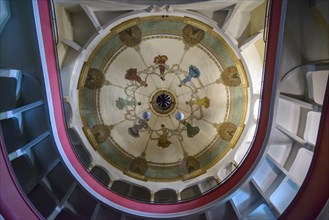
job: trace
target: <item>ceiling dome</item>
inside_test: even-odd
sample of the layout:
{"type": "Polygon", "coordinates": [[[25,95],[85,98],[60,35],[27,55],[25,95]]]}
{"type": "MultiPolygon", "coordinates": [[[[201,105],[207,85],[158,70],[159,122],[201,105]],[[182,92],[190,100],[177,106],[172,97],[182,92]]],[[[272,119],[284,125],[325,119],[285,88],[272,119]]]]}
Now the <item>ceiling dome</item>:
{"type": "Polygon", "coordinates": [[[121,171],[123,180],[126,176],[139,180],[157,183],[192,179],[206,173],[208,169],[219,163],[236,144],[244,130],[248,106],[248,82],[244,66],[228,42],[220,34],[207,24],[189,17],[169,16],[150,16],[128,20],[111,29],[111,32],[100,41],[90,54],[81,71],[78,84],[79,113],[83,126],[83,130],[92,147],[112,166],[121,171]]]}

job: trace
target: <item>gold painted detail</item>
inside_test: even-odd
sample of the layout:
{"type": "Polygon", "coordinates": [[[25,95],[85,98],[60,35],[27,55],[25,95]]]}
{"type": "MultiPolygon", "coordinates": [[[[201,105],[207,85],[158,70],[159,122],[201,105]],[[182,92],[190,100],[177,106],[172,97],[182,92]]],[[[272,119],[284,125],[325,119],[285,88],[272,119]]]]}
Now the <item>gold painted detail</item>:
{"type": "Polygon", "coordinates": [[[249,87],[249,84],[246,73],[245,74],[245,69],[241,59],[239,59],[236,65],[237,69],[239,73],[244,73],[239,75],[242,77],[240,77],[241,79],[241,85],[244,89],[245,88],[249,87]]]}
{"type": "MultiPolygon", "coordinates": [[[[149,179],[144,175],[138,174],[140,173],[133,172],[130,170],[129,169],[125,169],[123,172],[123,174],[124,174],[130,177],[143,181],[149,181],[149,179]]],[[[121,167],[117,167],[118,169],[121,167]]]]}
{"type": "Polygon", "coordinates": [[[192,25],[204,31],[209,33],[213,31],[213,27],[196,19],[190,17],[186,17],[186,15],[183,19],[183,22],[187,24],[192,25]]]}
{"type": "Polygon", "coordinates": [[[104,142],[110,137],[111,131],[113,127],[108,125],[100,124],[101,125],[96,125],[91,128],[92,135],[93,135],[95,139],[98,143],[102,143],[104,142]]]}
{"type": "Polygon", "coordinates": [[[200,43],[203,39],[205,35],[205,32],[202,30],[189,24],[187,24],[183,29],[182,33],[183,37],[183,40],[187,49],[191,47],[195,46],[200,43]]]}
{"type": "Polygon", "coordinates": [[[186,156],[184,159],[185,167],[187,171],[187,173],[191,173],[200,169],[200,165],[197,159],[192,156],[186,156]]]}
{"type": "Polygon", "coordinates": [[[94,68],[89,68],[89,70],[86,79],[85,83],[85,87],[86,87],[90,89],[99,89],[105,85],[109,85],[109,82],[105,79],[105,75],[99,70],[94,68]]]}
{"type": "Polygon", "coordinates": [[[138,26],[136,25],[133,26],[128,28],[119,33],[120,40],[128,47],[135,47],[139,45],[141,43],[142,39],[142,32],[138,26]]]}
{"type": "Polygon", "coordinates": [[[97,141],[95,139],[92,133],[88,127],[84,127],[82,128],[89,142],[96,151],[99,149],[99,145],[97,141]]]}
{"type": "Polygon", "coordinates": [[[217,129],[218,133],[222,139],[226,141],[230,141],[233,137],[235,132],[236,132],[237,128],[237,126],[231,122],[224,122],[220,124],[219,124],[217,129]]]}
{"type": "Polygon", "coordinates": [[[223,83],[225,86],[236,87],[240,85],[241,83],[241,81],[237,67],[233,66],[228,66],[230,67],[225,68],[223,72],[222,72],[219,80],[217,81],[223,83]]]}
{"type": "Polygon", "coordinates": [[[242,124],[238,126],[234,134],[234,135],[229,144],[230,148],[234,148],[236,145],[239,139],[239,138],[243,131],[245,127],[245,126],[246,125],[242,124]]]}
{"type": "Polygon", "coordinates": [[[204,108],[208,109],[210,105],[210,101],[212,101],[206,96],[200,99],[192,100],[191,101],[186,103],[186,104],[195,105],[203,106],[204,108]]]}
{"type": "Polygon", "coordinates": [[[201,175],[207,172],[206,171],[204,168],[200,168],[200,169],[194,171],[186,174],[187,175],[182,176],[182,180],[184,181],[192,179],[201,175]]]}
{"type": "Polygon", "coordinates": [[[91,65],[87,62],[84,62],[80,75],[78,83],[77,89],[80,90],[84,88],[84,84],[86,80],[90,66],[88,65],[91,65]]]}
{"type": "MultiPolygon", "coordinates": [[[[112,28],[110,33],[113,33],[113,35],[117,34],[133,26],[138,25],[141,23],[141,18],[137,17],[138,18],[133,18],[129,20],[123,22],[116,26],[112,28]]],[[[105,38],[108,39],[108,36],[105,38]]]]}
{"type": "Polygon", "coordinates": [[[172,143],[168,140],[168,129],[164,126],[166,125],[161,124],[161,126],[162,134],[159,136],[157,145],[160,147],[165,148],[170,147],[168,146],[172,143]]]}
{"type": "Polygon", "coordinates": [[[148,168],[148,163],[146,159],[145,158],[145,153],[142,153],[142,155],[138,157],[135,158],[131,163],[129,168],[132,172],[137,173],[141,175],[144,175],[146,172],[148,168]]]}

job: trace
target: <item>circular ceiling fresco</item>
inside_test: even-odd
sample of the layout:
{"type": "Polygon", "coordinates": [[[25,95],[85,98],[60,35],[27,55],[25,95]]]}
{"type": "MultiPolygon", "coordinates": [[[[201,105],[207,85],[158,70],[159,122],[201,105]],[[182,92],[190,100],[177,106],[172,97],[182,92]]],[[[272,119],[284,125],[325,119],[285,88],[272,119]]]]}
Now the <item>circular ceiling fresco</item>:
{"type": "Polygon", "coordinates": [[[243,131],[248,105],[248,82],[243,65],[225,40],[211,27],[199,21],[187,17],[165,16],[151,16],[129,20],[115,27],[95,48],[84,65],[79,78],[79,107],[84,131],[90,143],[106,161],[127,175],[144,181],[174,181],[194,178],[204,173],[211,167],[219,162],[236,144],[243,131]]]}

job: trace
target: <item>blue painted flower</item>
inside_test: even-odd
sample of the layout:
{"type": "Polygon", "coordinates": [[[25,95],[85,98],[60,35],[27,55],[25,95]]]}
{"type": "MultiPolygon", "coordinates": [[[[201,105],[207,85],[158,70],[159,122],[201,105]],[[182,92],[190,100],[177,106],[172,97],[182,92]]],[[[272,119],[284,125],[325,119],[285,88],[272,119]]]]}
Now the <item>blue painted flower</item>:
{"type": "Polygon", "coordinates": [[[189,75],[193,78],[199,78],[200,74],[200,70],[195,66],[191,65],[189,67],[189,75]]]}
{"type": "Polygon", "coordinates": [[[187,76],[186,75],[185,79],[182,80],[182,83],[185,84],[190,81],[193,79],[191,78],[199,78],[200,74],[201,74],[199,69],[195,66],[191,65],[189,67],[189,72],[187,76]]]}

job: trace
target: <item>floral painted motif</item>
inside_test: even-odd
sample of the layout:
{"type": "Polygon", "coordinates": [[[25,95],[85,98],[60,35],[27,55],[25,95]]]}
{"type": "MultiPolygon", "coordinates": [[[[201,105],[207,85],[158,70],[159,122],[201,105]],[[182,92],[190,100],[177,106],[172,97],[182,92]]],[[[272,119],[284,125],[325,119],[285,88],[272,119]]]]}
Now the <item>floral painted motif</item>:
{"type": "Polygon", "coordinates": [[[158,143],[157,145],[160,147],[165,148],[170,147],[168,146],[172,143],[168,140],[168,130],[165,126],[165,125],[162,124],[161,127],[162,133],[163,131],[162,135],[159,136],[158,143]]]}
{"type": "Polygon", "coordinates": [[[106,141],[109,137],[111,132],[112,127],[110,126],[105,125],[103,124],[99,124],[101,125],[96,125],[91,128],[91,132],[93,135],[95,139],[98,143],[102,143],[106,141]]]}
{"type": "Polygon", "coordinates": [[[116,103],[116,107],[121,110],[122,110],[126,107],[124,106],[131,106],[135,105],[135,102],[123,99],[124,98],[120,97],[115,101],[116,103]]]}
{"type": "Polygon", "coordinates": [[[145,153],[141,153],[143,154],[139,156],[134,159],[133,160],[130,165],[129,169],[132,171],[141,175],[144,175],[146,172],[148,168],[148,163],[146,159],[145,158],[145,153]]]}
{"type": "Polygon", "coordinates": [[[191,101],[190,102],[189,104],[191,105],[195,105],[193,104],[197,105],[202,106],[207,109],[208,107],[209,109],[210,103],[210,99],[206,96],[207,97],[203,97],[203,98],[191,101]]]}
{"type": "Polygon", "coordinates": [[[147,121],[142,119],[139,119],[137,124],[133,125],[132,127],[128,128],[128,132],[132,137],[136,138],[140,137],[139,131],[142,129],[147,129],[148,127],[147,121]]]}
{"type": "Polygon", "coordinates": [[[217,129],[219,135],[222,139],[226,141],[230,141],[233,137],[235,132],[236,132],[237,128],[238,127],[234,124],[230,122],[224,122],[220,124],[219,125],[217,129]]]}
{"type": "Polygon", "coordinates": [[[132,80],[130,81],[135,81],[144,86],[147,87],[147,86],[146,82],[142,80],[140,76],[137,75],[137,69],[135,68],[129,68],[131,69],[127,70],[125,77],[125,79],[132,80]]]}
{"type": "Polygon", "coordinates": [[[196,45],[202,41],[205,35],[205,32],[202,30],[193,26],[188,24],[184,27],[182,32],[183,36],[183,40],[187,48],[188,48],[192,47],[196,45]]]}
{"type": "Polygon", "coordinates": [[[184,85],[188,82],[192,80],[192,78],[199,78],[201,73],[200,74],[200,70],[195,66],[191,65],[189,67],[189,72],[187,76],[182,80],[182,84],[184,84],[184,85]]]}
{"type": "Polygon", "coordinates": [[[167,67],[165,64],[168,59],[169,58],[165,55],[160,55],[156,57],[155,57],[153,62],[159,66],[160,74],[162,80],[166,80],[164,78],[165,71],[167,67]]]}
{"type": "Polygon", "coordinates": [[[137,47],[141,43],[142,37],[142,32],[138,26],[136,25],[133,26],[128,28],[119,33],[119,37],[121,41],[122,42],[128,47],[137,47]]]}
{"type": "Polygon", "coordinates": [[[104,85],[108,85],[109,83],[105,78],[104,74],[99,70],[94,68],[90,68],[88,72],[87,77],[85,83],[85,87],[86,87],[90,89],[100,89],[104,85]]]}
{"type": "Polygon", "coordinates": [[[234,87],[239,86],[241,84],[241,80],[239,76],[237,68],[234,66],[230,66],[226,68],[225,68],[223,72],[221,74],[220,80],[224,85],[234,87]]]}
{"type": "Polygon", "coordinates": [[[186,168],[188,173],[191,173],[199,169],[200,169],[200,165],[197,159],[192,156],[186,156],[184,159],[186,168]]]}
{"type": "Polygon", "coordinates": [[[187,136],[191,138],[193,137],[200,132],[200,128],[197,126],[192,126],[191,124],[186,122],[181,122],[186,126],[187,136]]]}

